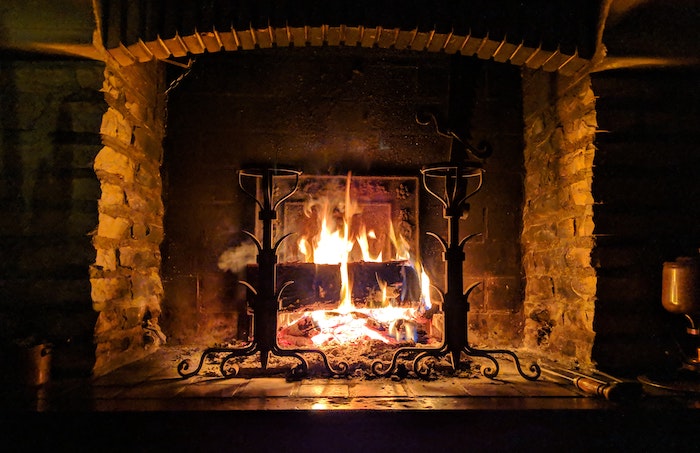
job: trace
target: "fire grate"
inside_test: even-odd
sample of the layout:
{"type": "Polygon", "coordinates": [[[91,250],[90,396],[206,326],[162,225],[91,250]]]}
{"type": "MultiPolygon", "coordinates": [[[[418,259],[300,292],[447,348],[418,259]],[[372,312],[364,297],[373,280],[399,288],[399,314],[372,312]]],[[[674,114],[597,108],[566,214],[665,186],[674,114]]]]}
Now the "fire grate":
{"type": "MultiPolygon", "coordinates": [[[[469,295],[482,283],[475,283],[464,292],[463,269],[465,258],[464,245],[482,233],[474,233],[460,239],[460,220],[468,218],[470,207],[468,200],[481,190],[484,171],[482,161],[490,152],[487,145],[480,149],[463,140],[454,132],[441,130],[436,118],[430,115],[427,121],[416,120],[422,125],[434,124],[437,133],[450,140],[450,162],[433,164],[421,169],[421,182],[424,190],[443,205],[443,216],[447,221],[446,238],[432,232],[427,233],[442,245],[445,267],[445,291],[440,291],[443,301],[443,336],[438,346],[413,346],[397,348],[388,364],[378,359],[371,364],[371,372],[379,378],[393,374],[406,375],[406,362],[412,362],[412,370],[419,378],[430,379],[436,360],[446,357],[455,371],[460,366],[462,354],[489,360],[490,365],[481,369],[487,378],[495,378],[500,372],[499,356],[505,356],[513,362],[519,374],[526,380],[536,381],[542,373],[538,363],[531,363],[526,373],[515,353],[506,349],[478,349],[469,345],[467,316],[469,311],[469,295]]],[[[312,354],[319,356],[329,374],[340,376],[348,374],[349,364],[343,360],[331,366],[325,351],[311,348],[281,348],[277,336],[278,309],[282,306],[281,293],[290,282],[277,287],[277,263],[280,246],[292,233],[283,234],[275,241],[275,228],[278,218],[276,210],[299,190],[302,171],[280,167],[239,171],[239,187],[258,204],[260,225],[258,235],[246,232],[255,243],[258,253],[257,285],[243,282],[253,294],[252,310],[253,322],[252,340],[242,348],[208,348],[203,352],[195,369],[190,372],[190,360],[183,360],[178,366],[178,373],[185,378],[195,375],[200,371],[207,357],[219,359],[221,375],[228,377],[237,374],[237,366],[229,363],[232,359],[260,352],[260,366],[266,370],[270,354],[295,358],[299,363],[290,370],[291,377],[300,378],[308,374],[309,364],[304,356],[312,354]],[[256,181],[255,193],[249,189],[244,181],[256,181]],[[275,181],[284,179],[288,182],[280,188],[275,181]]],[[[284,212],[290,216],[291,209],[284,212]]]]}

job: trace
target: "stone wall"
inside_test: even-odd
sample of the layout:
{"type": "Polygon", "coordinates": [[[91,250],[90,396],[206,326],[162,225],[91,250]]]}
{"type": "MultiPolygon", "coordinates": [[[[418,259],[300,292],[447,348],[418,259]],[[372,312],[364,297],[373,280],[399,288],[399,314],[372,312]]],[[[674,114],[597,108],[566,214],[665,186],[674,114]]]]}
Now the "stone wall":
{"type": "Polygon", "coordinates": [[[53,344],[53,376],[88,375],[94,362],[93,331],[96,315],[92,309],[87,270],[95,255],[88,234],[97,223],[97,202],[99,187],[91,164],[100,148],[99,124],[106,107],[100,91],[104,63],[66,58],[3,54],[0,64],[0,299],[0,342],[27,345],[47,341],[53,344]]]}
{"type": "Polygon", "coordinates": [[[161,63],[138,64],[124,68],[109,62],[104,74],[103,93],[109,107],[102,120],[100,131],[104,145],[95,159],[94,168],[100,183],[101,193],[99,200],[99,224],[93,238],[93,244],[96,250],[96,259],[90,270],[93,306],[99,314],[95,329],[96,355],[95,374],[101,374],[143,356],[164,341],[158,322],[163,289],[160,274],[161,257],[159,247],[163,237],[163,220],[164,209],[161,197],[162,185],[160,170],[164,129],[164,79],[161,63]]]}
{"type": "Polygon", "coordinates": [[[525,126],[525,200],[522,237],[523,263],[526,277],[525,298],[525,344],[527,348],[551,359],[577,363],[586,366],[591,364],[591,350],[594,338],[593,321],[597,277],[590,258],[593,245],[593,199],[591,191],[596,123],[595,99],[588,76],[577,80],[539,71],[523,70],[523,111],[525,126]]]}

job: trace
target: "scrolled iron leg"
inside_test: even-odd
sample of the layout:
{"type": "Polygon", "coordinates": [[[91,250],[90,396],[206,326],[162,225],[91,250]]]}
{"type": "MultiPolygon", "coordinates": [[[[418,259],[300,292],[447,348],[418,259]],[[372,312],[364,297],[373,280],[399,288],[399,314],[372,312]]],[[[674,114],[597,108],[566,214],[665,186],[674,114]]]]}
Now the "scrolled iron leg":
{"type": "Polygon", "coordinates": [[[411,356],[413,354],[418,354],[413,360],[413,371],[420,377],[426,379],[429,377],[433,368],[423,364],[421,364],[422,360],[432,357],[436,358],[444,355],[446,350],[444,346],[436,348],[402,347],[395,351],[389,364],[379,361],[372,362],[371,369],[372,373],[377,377],[385,377],[389,376],[397,371],[399,366],[399,357],[403,355],[411,356]]]}
{"type": "Polygon", "coordinates": [[[514,363],[519,374],[525,379],[529,381],[535,381],[541,376],[541,370],[538,364],[533,362],[529,367],[530,374],[528,374],[524,371],[519,358],[515,353],[509,350],[499,349],[481,350],[467,346],[463,349],[467,355],[477,357],[482,357],[489,360],[493,363],[494,367],[486,366],[488,367],[482,369],[482,373],[488,378],[492,379],[496,377],[501,369],[497,359],[492,355],[497,354],[508,355],[514,363]]]}
{"type": "Polygon", "coordinates": [[[349,366],[346,362],[339,362],[336,369],[330,365],[327,355],[323,351],[316,349],[284,349],[277,347],[272,353],[281,356],[293,357],[302,362],[294,367],[290,371],[292,378],[303,378],[308,372],[308,362],[303,356],[303,354],[315,354],[320,357],[326,370],[333,376],[346,376],[348,372],[349,366]]]}
{"type": "Polygon", "coordinates": [[[250,343],[242,348],[208,348],[203,351],[200,357],[197,367],[192,371],[188,373],[191,363],[189,359],[186,359],[180,362],[177,367],[178,374],[184,379],[190,378],[200,372],[204,364],[204,362],[208,356],[214,356],[218,354],[229,354],[220,362],[220,370],[222,375],[229,378],[238,372],[232,374],[227,372],[225,369],[226,362],[232,358],[251,355],[256,352],[258,347],[256,343],[250,343]]]}
{"type": "Polygon", "coordinates": [[[197,367],[191,372],[187,373],[187,370],[189,370],[191,363],[189,359],[185,359],[180,362],[177,367],[178,374],[185,379],[189,378],[199,373],[203,366],[205,360],[207,356],[215,354],[217,352],[212,348],[207,348],[201,355],[197,367]]]}
{"type": "Polygon", "coordinates": [[[416,356],[413,362],[413,369],[417,376],[424,380],[430,380],[434,370],[434,366],[425,362],[428,358],[438,359],[443,356],[447,351],[446,348],[444,348],[437,350],[424,351],[416,356]]]}

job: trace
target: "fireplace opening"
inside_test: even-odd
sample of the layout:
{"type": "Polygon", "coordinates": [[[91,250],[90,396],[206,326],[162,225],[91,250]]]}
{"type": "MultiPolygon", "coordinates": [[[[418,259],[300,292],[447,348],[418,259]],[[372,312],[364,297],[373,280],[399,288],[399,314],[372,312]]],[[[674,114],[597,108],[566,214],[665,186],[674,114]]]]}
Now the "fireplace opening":
{"type": "MultiPolygon", "coordinates": [[[[366,309],[398,303],[421,311],[430,310],[420,293],[422,273],[440,288],[445,280],[441,244],[426,233],[446,234],[442,206],[421,189],[418,177],[423,166],[449,160],[450,141],[415,120],[421,111],[446,119],[451,107],[451,56],[354,48],[295,48],[201,56],[168,97],[168,130],[164,157],[165,240],[163,248],[164,297],[162,326],[171,343],[200,346],[247,340],[251,336],[250,293],[238,280],[255,281],[255,247],[244,231],[261,232],[254,203],[238,186],[238,171],[247,166],[293,165],[303,171],[301,190],[280,206],[274,240],[293,232],[279,247],[277,285],[293,281],[280,296],[280,330],[298,335],[281,335],[280,342],[313,342],[297,328],[309,320],[303,305],[340,302],[339,260],[309,266],[301,248],[309,246],[324,202],[336,233],[345,211],[356,210],[347,223],[353,238],[363,230],[370,250],[362,257],[362,245],[354,243],[349,253],[350,274],[356,281],[350,300],[366,309]]],[[[521,347],[524,326],[523,279],[520,251],[522,204],[522,125],[519,71],[512,67],[468,59],[462,110],[461,127],[473,138],[490,141],[495,151],[487,163],[482,197],[472,200],[469,218],[461,221],[465,233],[482,233],[466,246],[465,283],[483,282],[471,295],[471,341],[493,347],[521,347]]],[[[427,321],[416,314],[412,320],[380,322],[368,332],[378,334],[376,341],[393,343],[441,341],[440,317],[430,313],[427,321]]],[[[182,69],[171,68],[173,81],[182,69]]],[[[440,295],[433,290],[432,299],[440,304],[440,295]]],[[[275,191],[286,192],[284,181],[275,191]]]]}

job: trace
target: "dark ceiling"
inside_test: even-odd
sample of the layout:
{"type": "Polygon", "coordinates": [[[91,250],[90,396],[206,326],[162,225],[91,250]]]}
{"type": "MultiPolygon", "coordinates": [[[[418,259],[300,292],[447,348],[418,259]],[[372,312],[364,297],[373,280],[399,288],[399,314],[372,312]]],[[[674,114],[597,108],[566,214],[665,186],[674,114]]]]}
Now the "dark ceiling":
{"type": "Polygon", "coordinates": [[[166,38],[176,32],[181,34],[234,27],[254,27],[335,24],[393,27],[401,29],[434,30],[438,32],[470,33],[476,37],[488,35],[490,39],[500,40],[551,49],[559,47],[563,53],[577,48],[580,57],[590,58],[596,50],[599,37],[607,49],[608,67],[623,66],[697,64],[700,48],[697,31],[700,26],[700,0],[488,0],[348,0],[326,1],[302,0],[140,0],[52,0],[4,0],[0,6],[0,49],[6,50],[75,55],[91,58],[100,58],[92,43],[98,16],[102,26],[103,40],[107,47],[157,37],[166,38]],[[102,14],[94,15],[93,2],[101,8],[102,14]]]}
{"type": "Polygon", "coordinates": [[[596,46],[596,33],[600,16],[601,0],[569,0],[565,1],[539,0],[437,0],[430,1],[410,0],[355,0],[309,1],[242,0],[235,2],[220,0],[201,1],[195,0],[152,0],[138,3],[125,0],[103,0],[103,35],[107,49],[117,47],[120,42],[127,46],[133,44],[139,39],[146,41],[171,38],[177,33],[182,36],[214,29],[219,31],[249,29],[330,25],[362,26],[368,28],[382,27],[388,29],[428,31],[466,35],[482,38],[488,34],[490,39],[499,41],[505,38],[512,43],[524,42],[527,47],[536,47],[541,44],[544,50],[554,50],[559,47],[563,53],[573,54],[577,48],[580,56],[588,59],[592,57],[596,46]]]}

